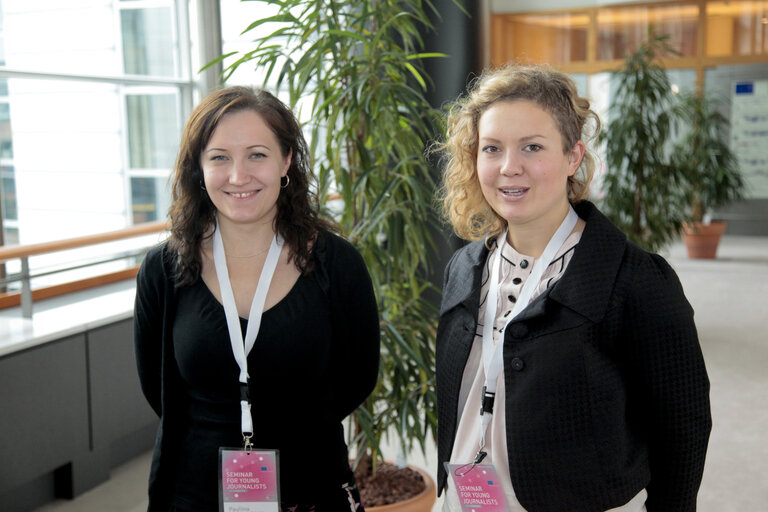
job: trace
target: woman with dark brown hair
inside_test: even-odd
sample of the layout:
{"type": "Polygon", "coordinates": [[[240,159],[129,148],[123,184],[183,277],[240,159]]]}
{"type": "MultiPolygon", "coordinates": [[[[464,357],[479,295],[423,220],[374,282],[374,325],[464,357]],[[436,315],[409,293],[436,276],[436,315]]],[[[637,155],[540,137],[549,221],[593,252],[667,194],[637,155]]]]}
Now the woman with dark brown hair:
{"type": "Polygon", "coordinates": [[[197,106],[184,129],[173,178],[170,240],[149,252],[138,275],[135,314],[135,339],[138,369],[144,394],[160,419],[149,485],[149,510],[190,512],[217,510],[226,491],[219,451],[266,449],[277,453],[281,510],[362,510],[349,466],[341,421],[367,397],[375,385],[378,371],[379,335],[377,307],[371,281],[361,256],[350,243],[332,233],[332,225],[318,216],[317,203],[310,186],[311,175],[307,145],[292,111],[269,92],[242,87],[231,87],[212,93],[197,106]]]}

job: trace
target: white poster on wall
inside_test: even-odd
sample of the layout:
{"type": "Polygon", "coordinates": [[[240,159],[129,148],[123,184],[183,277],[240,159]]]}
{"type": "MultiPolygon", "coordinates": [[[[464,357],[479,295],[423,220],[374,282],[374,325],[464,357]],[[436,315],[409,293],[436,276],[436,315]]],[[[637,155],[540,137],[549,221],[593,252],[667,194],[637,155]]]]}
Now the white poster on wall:
{"type": "Polygon", "coordinates": [[[730,146],[737,157],[746,182],[746,198],[768,198],[768,80],[733,82],[731,90],[731,137],[730,146]]]}

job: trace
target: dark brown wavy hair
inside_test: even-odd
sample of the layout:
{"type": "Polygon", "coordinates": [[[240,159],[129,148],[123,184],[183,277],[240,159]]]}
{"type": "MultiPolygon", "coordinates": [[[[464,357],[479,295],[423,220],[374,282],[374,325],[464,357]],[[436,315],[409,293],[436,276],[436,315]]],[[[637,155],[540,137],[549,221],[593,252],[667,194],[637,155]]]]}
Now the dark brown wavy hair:
{"type": "Polygon", "coordinates": [[[199,278],[202,264],[201,242],[212,235],[216,210],[204,187],[201,155],[222,117],[227,114],[249,110],[258,113],[272,130],[280,144],[282,157],[292,153],[291,163],[287,173],[290,181],[286,188],[281,189],[277,201],[277,212],[274,229],[282,236],[290,251],[290,258],[305,275],[312,271],[311,245],[319,229],[334,230],[333,224],[318,215],[318,200],[310,186],[313,179],[308,148],[299,124],[293,113],[283,102],[265,90],[239,86],[233,86],[216,91],[204,98],[192,113],[182,133],[179,151],[172,176],[172,201],[168,212],[171,223],[169,246],[174,257],[174,277],[178,286],[190,284],[199,278]]]}

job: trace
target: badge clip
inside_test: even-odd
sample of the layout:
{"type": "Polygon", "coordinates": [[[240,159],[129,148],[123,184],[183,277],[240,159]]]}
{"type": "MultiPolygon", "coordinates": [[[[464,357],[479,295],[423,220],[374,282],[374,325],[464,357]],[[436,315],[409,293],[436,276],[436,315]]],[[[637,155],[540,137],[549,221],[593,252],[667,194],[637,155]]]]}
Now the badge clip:
{"type": "Polygon", "coordinates": [[[245,434],[243,435],[244,443],[244,449],[248,455],[250,455],[253,449],[253,445],[251,442],[252,434],[247,435],[245,434]]]}
{"type": "Polygon", "coordinates": [[[487,456],[487,452],[480,450],[477,454],[474,460],[471,464],[467,464],[461,467],[456,470],[455,474],[459,476],[463,476],[465,475],[474,469],[476,465],[480,464],[485,458],[487,456]],[[461,471],[468,466],[470,467],[464,471],[461,471]]]}
{"type": "Polygon", "coordinates": [[[482,390],[481,409],[480,415],[482,416],[485,412],[486,413],[492,414],[495,398],[495,393],[487,391],[487,387],[483,386],[482,390]]]}

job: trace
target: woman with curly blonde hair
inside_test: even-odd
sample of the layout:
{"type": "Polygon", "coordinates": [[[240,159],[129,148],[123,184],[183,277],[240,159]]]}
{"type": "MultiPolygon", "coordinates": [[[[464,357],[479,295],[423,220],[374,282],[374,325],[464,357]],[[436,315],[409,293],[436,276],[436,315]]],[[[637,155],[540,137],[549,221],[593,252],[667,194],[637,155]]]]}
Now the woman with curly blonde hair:
{"type": "Polygon", "coordinates": [[[690,306],[675,274],[664,259],[634,246],[587,198],[595,165],[586,143],[599,132],[600,121],[569,77],[546,66],[509,66],[485,72],[453,106],[447,118],[447,140],[441,147],[447,156],[441,197],[445,215],[459,237],[472,242],[456,251],[446,267],[437,336],[438,490],[446,492],[444,510],[459,511],[479,496],[498,496],[508,511],[642,512],[695,510],[711,424],[708,379],[690,306]]]}
{"type": "MultiPolygon", "coordinates": [[[[477,240],[482,237],[500,235],[507,223],[484,200],[475,170],[475,163],[478,153],[478,121],[481,115],[491,105],[501,100],[519,99],[534,102],[553,116],[562,131],[563,151],[567,151],[582,138],[582,133],[590,119],[594,123],[592,127],[594,137],[600,129],[599,117],[590,109],[588,100],[578,97],[574,83],[567,76],[535,67],[515,67],[515,80],[510,81],[503,71],[483,74],[482,87],[478,80],[472,95],[460,99],[453,105],[448,117],[448,139],[443,148],[449,156],[444,175],[443,203],[444,209],[458,236],[467,240],[477,240]]],[[[586,198],[595,168],[594,157],[586,151],[578,172],[568,178],[568,199],[573,203],[586,198]]]]}

